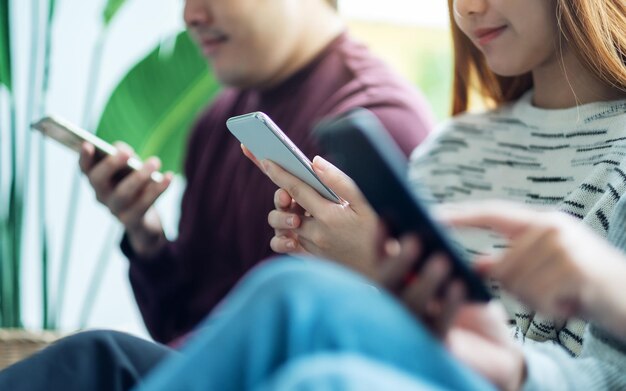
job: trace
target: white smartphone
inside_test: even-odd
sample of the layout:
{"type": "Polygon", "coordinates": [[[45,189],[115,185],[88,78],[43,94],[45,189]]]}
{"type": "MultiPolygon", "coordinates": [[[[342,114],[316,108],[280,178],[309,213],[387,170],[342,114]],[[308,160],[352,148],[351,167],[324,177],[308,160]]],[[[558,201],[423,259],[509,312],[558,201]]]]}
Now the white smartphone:
{"type": "Polygon", "coordinates": [[[260,111],[229,118],[226,124],[231,133],[245,146],[251,151],[258,160],[271,160],[315,189],[321,195],[332,202],[341,203],[341,199],[328,187],[322,182],[312,169],[312,163],[268,116],[260,111]]]}
{"type": "MultiPolygon", "coordinates": [[[[91,133],[65,120],[55,117],[47,116],[30,125],[36,130],[77,152],[81,152],[81,146],[85,141],[93,145],[95,149],[95,156],[96,161],[100,161],[105,157],[116,153],[117,149],[112,145],[91,133]]],[[[143,164],[139,159],[132,157],[127,161],[127,168],[116,175],[116,178],[120,179],[130,173],[131,171],[140,169],[143,164]]],[[[151,175],[151,180],[159,184],[163,179],[163,174],[155,171],[151,175]]]]}

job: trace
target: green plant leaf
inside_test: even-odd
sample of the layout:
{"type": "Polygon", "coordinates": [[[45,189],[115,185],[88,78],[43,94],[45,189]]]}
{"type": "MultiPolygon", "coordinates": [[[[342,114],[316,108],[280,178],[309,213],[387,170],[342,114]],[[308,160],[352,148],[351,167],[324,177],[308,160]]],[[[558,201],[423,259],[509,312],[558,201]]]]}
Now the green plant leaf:
{"type": "Polygon", "coordinates": [[[209,103],[219,90],[219,84],[210,72],[206,62],[186,32],[182,32],[176,36],[172,50],[165,50],[167,42],[158,47],[132,69],[115,89],[105,108],[96,132],[99,136],[111,142],[121,140],[132,146],[143,160],[152,155],[160,156],[163,164],[162,171],[181,172],[182,158],[185,149],[188,132],[199,112],[209,103]]]}
{"type": "Polygon", "coordinates": [[[9,15],[9,0],[0,0],[0,83],[6,86],[10,91],[12,88],[11,56],[10,34],[9,15]]]}
{"type": "Polygon", "coordinates": [[[108,0],[103,12],[103,17],[105,26],[107,26],[115,16],[116,14],[126,1],[127,0],[108,0]]]}

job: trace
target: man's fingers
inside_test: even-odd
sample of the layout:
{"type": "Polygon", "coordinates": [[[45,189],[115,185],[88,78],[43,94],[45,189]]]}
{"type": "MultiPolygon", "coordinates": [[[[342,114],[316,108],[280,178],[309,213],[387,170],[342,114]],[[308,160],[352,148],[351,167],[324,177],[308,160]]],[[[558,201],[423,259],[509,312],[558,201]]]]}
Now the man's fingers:
{"type": "Polygon", "coordinates": [[[126,167],[130,154],[124,151],[118,151],[117,155],[109,156],[107,157],[93,167],[88,176],[91,183],[97,193],[106,191],[110,186],[115,174],[126,167]]]}
{"type": "Polygon", "coordinates": [[[95,147],[89,143],[85,142],[81,145],[81,149],[79,157],[79,166],[82,172],[86,174],[89,172],[94,165],[95,147]]]}
{"type": "MultiPolygon", "coordinates": [[[[151,158],[146,161],[140,170],[132,172],[120,181],[113,191],[109,207],[114,214],[116,214],[137,200],[139,196],[149,185],[153,183],[150,178],[151,174],[159,169],[161,165],[159,158],[151,158]]],[[[161,186],[154,186],[158,189],[161,186]]]]}
{"type": "Polygon", "coordinates": [[[150,182],[140,194],[133,204],[119,213],[118,218],[125,226],[127,226],[135,224],[143,218],[146,213],[152,206],[156,200],[169,186],[173,177],[172,173],[167,173],[162,181],[158,183],[150,182]]]}

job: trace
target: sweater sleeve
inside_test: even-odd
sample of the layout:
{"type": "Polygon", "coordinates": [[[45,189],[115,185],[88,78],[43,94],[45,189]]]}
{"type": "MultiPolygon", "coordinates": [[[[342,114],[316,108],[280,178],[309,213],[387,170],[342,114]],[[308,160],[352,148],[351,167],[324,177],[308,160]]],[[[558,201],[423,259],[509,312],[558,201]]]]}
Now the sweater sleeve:
{"type": "Polygon", "coordinates": [[[129,273],[129,279],[139,309],[147,329],[154,340],[163,343],[167,343],[180,336],[179,325],[171,323],[176,321],[176,317],[171,316],[170,309],[180,305],[176,299],[180,293],[180,288],[185,285],[182,271],[178,264],[175,250],[176,242],[170,242],[153,258],[149,260],[143,259],[136,254],[130,245],[126,233],[121,241],[121,250],[130,262],[129,273]]]}
{"type": "Polygon", "coordinates": [[[611,337],[596,327],[590,325],[585,334],[585,342],[581,354],[578,358],[574,358],[558,345],[547,343],[524,345],[527,367],[527,379],[522,391],[531,391],[548,390],[552,391],[579,390],[609,390],[626,389],[626,352],[624,343],[611,337]]]}
{"type": "MultiPolygon", "coordinates": [[[[181,260],[179,238],[167,242],[163,249],[155,256],[149,259],[142,258],[133,250],[125,233],[121,243],[121,250],[129,261],[129,278],[136,301],[146,327],[153,339],[162,343],[169,343],[189,331],[205,314],[194,316],[181,316],[181,312],[186,312],[189,292],[189,275],[181,265],[181,260]]],[[[188,183],[194,179],[198,157],[201,152],[202,141],[202,130],[210,126],[211,117],[215,107],[222,103],[219,98],[212,106],[199,120],[190,134],[187,146],[184,168],[184,174],[188,183]]],[[[181,210],[188,201],[187,189],[182,200],[181,210]]],[[[179,232],[182,227],[184,216],[179,223],[179,232]]]]}
{"type": "MultiPolygon", "coordinates": [[[[579,359],[573,358],[556,345],[540,344],[534,344],[525,347],[528,377],[523,391],[550,390],[611,390],[626,389],[626,342],[620,340],[594,325],[590,325],[585,333],[583,349],[579,359]]],[[[611,243],[626,252],[626,232],[623,228],[626,220],[626,197],[622,197],[618,203],[611,220],[608,238],[611,243]]]]}

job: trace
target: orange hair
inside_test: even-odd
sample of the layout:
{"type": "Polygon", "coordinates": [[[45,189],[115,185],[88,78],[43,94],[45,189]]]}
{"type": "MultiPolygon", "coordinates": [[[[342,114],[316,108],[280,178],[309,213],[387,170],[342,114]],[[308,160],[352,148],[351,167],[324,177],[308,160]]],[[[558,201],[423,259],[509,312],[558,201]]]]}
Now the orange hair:
{"type": "MultiPolygon", "coordinates": [[[[565,40],[582,62],[601,81],[620,90],[626,91],[626,18],[626,3],[622,0],[603,0],[599,1],[579,0],[556,0],[557,10],[555,17],[565,40]]],[[[516,100],[533,87],[532,73],[511,77],[500,77],[490,70],[482,53],[458,27],[454,19],[454,0],[448,0],[454,50],[454,73],[452,107],[453,116],[468,110],[471,89],[475,89],[479,95],[489,103],[496,106],[516,100]]]]}

